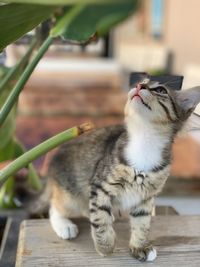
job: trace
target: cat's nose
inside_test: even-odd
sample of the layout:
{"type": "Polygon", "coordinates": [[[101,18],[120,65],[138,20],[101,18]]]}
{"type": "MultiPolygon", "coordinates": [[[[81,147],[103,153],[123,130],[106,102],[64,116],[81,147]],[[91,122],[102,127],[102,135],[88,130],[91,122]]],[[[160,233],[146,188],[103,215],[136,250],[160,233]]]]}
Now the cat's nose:
{"type": "Polygon", "coordinates": [[[142,88],[141,84],[137,84],[136,86],[137,94],[141,89],[142,88]]]}

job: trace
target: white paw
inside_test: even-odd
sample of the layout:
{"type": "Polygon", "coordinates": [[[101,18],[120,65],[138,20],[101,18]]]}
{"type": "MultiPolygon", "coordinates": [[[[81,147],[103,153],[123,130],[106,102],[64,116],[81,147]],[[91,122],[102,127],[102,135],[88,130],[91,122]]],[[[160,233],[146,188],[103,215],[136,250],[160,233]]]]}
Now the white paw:
{"type": "Polygon", "coordinates": [[[78,234],[78,227],[70,220],[62,216],[55,208],[51,208],[50,211],[50,221],[53,229],[60,238],[65,239],[71,239],[75,238],[78,234]]]}
{"type": "Polygon", "coordinates": [[[155,260],[157,256],[157,252],[155,248],[153,248],[153,249],[149,251],[146,261],[151,262],[155,260]]]}
{"type": "Polygon", "coordinates": [[[78,227],[74,224],[70,222],[68,222],[64,223],[63,221],[59,223],[57,221],[57,223],[53,228],[56,233],[60,238],[65,239],[71,239],[75,238],[78,234],[78,227]]]}

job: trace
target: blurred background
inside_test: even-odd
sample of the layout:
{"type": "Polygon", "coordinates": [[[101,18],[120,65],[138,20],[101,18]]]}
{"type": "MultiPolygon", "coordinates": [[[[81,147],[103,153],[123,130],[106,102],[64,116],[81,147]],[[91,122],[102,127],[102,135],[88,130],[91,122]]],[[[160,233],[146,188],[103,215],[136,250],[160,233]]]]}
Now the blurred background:
{"type": "MultiPolygon", "coordinates": [[[[100,127],[123,122],[123,110],[129,85],[130,73],[136,71],[148,72],[152,74],[179,74],[184,76],[183,89],[200,84],[200,37],[199,18],[200,2],[196,0],[145,0],[136,14],[128,19],[113,30],[105,37],[92,44],[82,47],[60,41],[55,42],[50,48],[35,70],[25,89],[20,96],[18,109],[17,126],[17,138],[29,149],[55,134],[63,130],[87,121],[92,121],[96,127],[100,127]]],[[[200,126],[191,131],[187,136],[177,138],[174,147],[174,158],[171,176],[162,194],[157,200],[158,205],[170,205],[181,214],[200,214],[200,126]]],[[[6,48],[6,52],[1,58],[1,63],[6,63],[7,66],[13,66],[19,59],[26,49],[28,41],[33,32],[6,48]]],[[[38,170],[44,169],[43,158],[35,163],[38,170]]],[[[200,118],[196,115],[196,121],[198,127],[200,118]]],[[[200,110],[198,106],[195,113],[200,115],[200,110]]],[[[44,32],[48,24],[43,24],[44,32]]]]}

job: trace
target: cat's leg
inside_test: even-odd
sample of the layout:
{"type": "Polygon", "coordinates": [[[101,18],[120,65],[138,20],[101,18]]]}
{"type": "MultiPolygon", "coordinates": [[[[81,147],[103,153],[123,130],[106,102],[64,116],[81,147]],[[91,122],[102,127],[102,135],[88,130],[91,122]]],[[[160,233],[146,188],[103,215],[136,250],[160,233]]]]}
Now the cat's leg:
{"type": "Polygon", "coordinates": [[[150,227],[151,218],[151,214],[153,207],[153,203],[154,203],[153,199],[149,199],[138,206],[131,209],[130,211],[130,215],[131,235],[130,242],[129,244],[132,255],[136,258],[141,261],[152,261],[156,258],[157,254],[155,248],[149,243],[148,238],[150,227]]]}
{"type": "Polygon", "coordinates": [[[91,228],[92,236],[94,243],[96,249],[99,254],[103,256],[110,254],[113,252],[115,244],[115,233],[112,224],[114,219],[112,213],[111,208],[111,197],[108,191],[101,185],[95,186],[97,185],[93,185],[91,189],[89,207],[91,228]]]}
{"type": "Polygon", "coordinates": [[[65,239],[71,239],[75,238],[78,234],[78,227],[70,220],[63,216],[55,206],[51,206],[49,213],[50,219],[51,224],[53,229],[60,238],[65,239]]]}
{"type": "Polygon", "coordinates": [[[78,204],[78,200],[74,197],[67,191],[63,189],[55,182],[54,182],[52,186],[52,198],[51,196],[49,215],[51,224],[53,229],[60,238],[65,239],[72,239],[76,237],[78,233],[78,227],[69,219],[68,218],[80,216],[81,212],[78,204]]]}

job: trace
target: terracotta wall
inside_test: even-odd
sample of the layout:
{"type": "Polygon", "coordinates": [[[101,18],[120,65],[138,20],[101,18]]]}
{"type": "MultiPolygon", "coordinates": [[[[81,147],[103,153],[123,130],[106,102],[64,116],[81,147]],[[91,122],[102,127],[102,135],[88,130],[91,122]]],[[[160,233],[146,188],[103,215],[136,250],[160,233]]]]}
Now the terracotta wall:
{"type": "MultiPolygon", "coordinates": [[[[131,49],[127,52],[126,46],[132,47],[133,52],[136,46],[145,47],[146,50],[152,51],[152,46],[157,47],[161,47],[167,51],[169,50],[174,54],[173,71],[176,73],[183,73],[187,65],[192,64],[200,64],[200,29],[199,24],[200,0],[164,0],[164,5],[163,34],[161,39],[155,39],[150,35],[151,15],[151,0],[145,0],[141,11],[132,16],[118,27],[115,29],[115,42],[114,44],[116,56],[123,62],[123,55],[126,60],[128,58],[127,53],[131,54],[131,49]]],[[[134,67],[134,61],[131,56],[129,65],[134,67]]],[[[146,57],[146,61],[148,61],[149,57],[146,57]]],[[[136,56],[136,61],[138,60],[136,56]]]]}
{"type": "Polygon", "coordinates": [[[186,65],[191,63],[200,64],[200,31],[199,22],[200,4],[200,0],[165,0],[166,7],[165,28],[164,37],[165,35],[164,43],[171,49],[175,56],[174,69],[175,73],[182,73],[186,65]]]}

